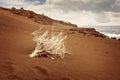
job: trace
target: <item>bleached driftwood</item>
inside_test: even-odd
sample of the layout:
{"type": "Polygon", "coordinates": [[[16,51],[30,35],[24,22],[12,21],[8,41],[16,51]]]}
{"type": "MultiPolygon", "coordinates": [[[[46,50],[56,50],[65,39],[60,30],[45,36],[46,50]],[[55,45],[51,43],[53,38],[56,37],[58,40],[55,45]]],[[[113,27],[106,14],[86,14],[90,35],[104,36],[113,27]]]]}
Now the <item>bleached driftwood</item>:
{"type": "Polygon", "coordinates": [[[65,45],[64,44],[64,40],[68,37],[65,35],[64,37],[63,32],[61,32],[57,34],[56,34],[52,32],[51,36],[48,32],[48,31],[43,32],[45,33],[41,33],[41,27],[40,29],[35,31],[32,33],[34,36],[33,40],[37,42],[34,52],[29,56],[32,57],[33,57],[41,55],[43,52],[50,53],[45,55],[48,55],[48,57],[52,58],[52,59],[56,57],[57,56],[61,57],[59,58],[64,58],[64,56],[66,52],[65,45]]]}

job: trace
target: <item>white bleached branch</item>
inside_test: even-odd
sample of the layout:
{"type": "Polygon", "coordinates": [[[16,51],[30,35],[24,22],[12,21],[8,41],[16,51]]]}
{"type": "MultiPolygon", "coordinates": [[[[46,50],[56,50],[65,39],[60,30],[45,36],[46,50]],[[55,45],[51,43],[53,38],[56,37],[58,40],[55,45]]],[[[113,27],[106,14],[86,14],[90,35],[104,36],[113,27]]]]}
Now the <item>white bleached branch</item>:
{"type": "Polygon", "coordinates": [[[45,31],[42,35],[41,31],[41,27],[40,29],[35,31],[32,33],[34,36],[33,40],[37,42],[34,52],[31,54],[30,53],[30,57],[33,57],[41,55],[42,53],[42,52],[46,51],[44,52],[49,53],[50,59],[52,56],[52,59],[56,57],[54,56],[59,56],[60,58],[64,58],[64,56],[66,52],[64,41],[67,37],[66,34],[64,37],[63,32],[61,32],[57,34],[53,33],[53,29],[52,31],[52,35],[49,34],[48,31],[45,31]]]}

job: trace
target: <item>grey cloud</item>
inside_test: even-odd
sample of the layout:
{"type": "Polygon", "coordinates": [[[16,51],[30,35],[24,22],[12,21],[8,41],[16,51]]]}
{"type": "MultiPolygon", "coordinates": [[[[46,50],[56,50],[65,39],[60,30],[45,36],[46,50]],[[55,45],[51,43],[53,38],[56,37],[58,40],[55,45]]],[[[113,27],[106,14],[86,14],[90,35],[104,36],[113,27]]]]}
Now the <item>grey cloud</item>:
{"type": "MultiPolygon", "coordinates": [[[[87,2],[82,1],[84,0],[63,0],[56,2],[54,2],[54,0],[53,1],[52,3],[52,0],[48,0],[51,2],[48,4],[52,4],[54,8],[58,9],[56,10],[61,10],[65,13],[67,13],[72,12],[72,11],[77,13],[80,14],[80,11],[84,11],[88,12],[88,11],[93,13],[97,15],[97,18],[96,16],[95,20],[100,23],[104,23],[111,22],[110,16],[107,16],[109,15],[104,12],[112,12],[116,13],[120,12],[120,5],[119,5],[120,3],[116,1],[119,1],[117,0],[90,0],[87,2]]],[[[116,16],[115,14],[114,16],[116,16]]]]}
{"type": "Polygon", "coordinates": [[[38,6],[36,5],[42,5],[47,1],[45,0],[24,0],[25,2],[30,4],[38,6]]]}
{"type": "MultiPolygon", "coordinates": [[[[96,0],[92,1],[92,0],[87,3],[86,3],[81,0],[74,0],[76,1],[72,0],[64,0],[59,2],[54,3],[56,2],[53,3],[54,7],[57,7],[55,8],[60,9],[64,11],[64,12],[68,12],[73,10],[74,11],[79,11],[83,10],[97,12],[120,12],[120,6],[118,2],[116,1],[118,0],[96,0]]],[[[52,1],[51,2],[52,4],[52,1]]]]}
{"type": "Polygon", "coordinates": [[[112,14],[113,17],[120,18],[120,13],[116,14],[112,14]]]}
{"type": "Polygon", "coordinates": [[[103,23],[110,22],[109,16],[106,16],[108,15],[103,12],[96,15],[99,15],[96,17],[96,21],[100,23],[103,23]]]}

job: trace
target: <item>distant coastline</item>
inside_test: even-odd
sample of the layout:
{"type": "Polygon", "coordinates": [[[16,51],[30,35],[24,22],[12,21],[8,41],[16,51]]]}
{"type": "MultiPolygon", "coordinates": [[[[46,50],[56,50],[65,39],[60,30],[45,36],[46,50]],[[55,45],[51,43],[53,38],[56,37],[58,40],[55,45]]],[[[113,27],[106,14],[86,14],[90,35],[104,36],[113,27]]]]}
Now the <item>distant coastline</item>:
{"type": "Polygon", "coordinates": [[[109,38],[113,38],[120,39],[120,34],[118,33],[106,32],[99,32],[101,33],[109,37],[109,38]]]}
{"type": "Polygon", "coordinates": [[[105,35],[109,37],[109,38],[113,38],[120,39],[120,26],[102,26],[100,27],[96,27],[96,30],[105,35]]]}
{"type": "MultiPolygon", "coordinates": [[[[120,39],[120,26],[119,25],[117,26],[89,26],[91,29],[91,27],[94,28],[99,32],[109,37],[109,38],[113,38],[120,39]]],[[[84,27],[85,27],[85,26],[84,25],[84,27]]]]}

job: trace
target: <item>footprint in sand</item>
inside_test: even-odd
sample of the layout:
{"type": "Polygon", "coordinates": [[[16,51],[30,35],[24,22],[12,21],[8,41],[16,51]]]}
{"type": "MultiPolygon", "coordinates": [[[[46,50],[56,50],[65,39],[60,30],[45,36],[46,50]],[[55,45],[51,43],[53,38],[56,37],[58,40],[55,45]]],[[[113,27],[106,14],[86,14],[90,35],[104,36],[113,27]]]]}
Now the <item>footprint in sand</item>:
{"type": "Polygon", "coordinates": [[[14,71],[14,69],[12,65],[13,65],[13,63],[9,61],[5,61],[5,62],[0,65],[2,66],[0,66],[3,71],[7,73],[13,73],[14,71]]]}
{"type": "Polygon", "coordinates": [[[22,80],[24,79],[16,75],[11,75],[7,77],[9,80],[22,80]]]}
{"type": "Polygon", "coordinates": [[[35,66],[34,69],[36,70],[41,74],[45,76],[48,76],[49,75],[47,70],[46,69],[39,66],[35,66]]]}
{"type": "Polygon", "coordinates": [[[71,80],[71,78],[67,77],[62,77],[61,80],[71,80]]]}
{"type": "Polygon", "coordinates": [[[10,61],[5,61],[4,63],[7,65],[13,65],[16,64],[10,61]]]}
{"type": "Polygon", "coordinates": [[[48,77],[43,80],[73,80],[71,78],[67,77],[60,77],[62,78],[58,77],[53,77],[55,76],[51,77],[48,77]]]}
{"type": "Polygon", "coordinates": [[[4,65],[2,66],[3,70],[4,70],[9,73],[13,73],[14,72],[14,68],[12,66],[8,65],[4,65]]]}

